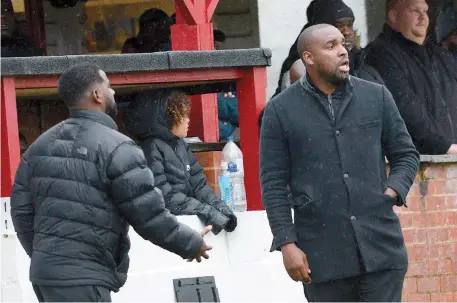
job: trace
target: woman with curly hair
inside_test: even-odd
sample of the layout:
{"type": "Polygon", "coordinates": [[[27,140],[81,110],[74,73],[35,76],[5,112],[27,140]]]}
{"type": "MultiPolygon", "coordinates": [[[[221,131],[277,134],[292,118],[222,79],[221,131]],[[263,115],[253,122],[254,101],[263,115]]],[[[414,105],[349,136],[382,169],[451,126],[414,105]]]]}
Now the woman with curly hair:
{"type": "Polygon", "coordinates": [[[236,228],[237,218],[225,203],[219,199],[215,192],[207,183],[202,166],[198,163],[190,150],[188,144],[182,139],[187,136],[191,104],[187,95],[179,91],[165,89],[141,93],[135,99],[129,106],[124,117],[124,124],[128,132],[138,139],[147,159],[148,164],[154,175],[155,184],[162,192],[166,206],[173,215],[196,215],[202,220],[204,224],[213,226],[212,232],[216,234],[223,229],[230,232],[236,228]]]}

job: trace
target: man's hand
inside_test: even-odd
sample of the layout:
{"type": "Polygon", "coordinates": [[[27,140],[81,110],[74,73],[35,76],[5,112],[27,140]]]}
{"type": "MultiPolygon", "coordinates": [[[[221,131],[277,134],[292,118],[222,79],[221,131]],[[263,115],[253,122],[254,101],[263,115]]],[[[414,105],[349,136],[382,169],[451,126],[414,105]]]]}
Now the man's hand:
{"type": "Polygon", "coordinates": [[[457,154],[457,144],[452,144],[447,153],[448,154],[457,154]]]}
{"type": "MultiPolygon", "coordinates": [[[[202,260],[202,257],[206,259],[209,259],[209,256],[207,252],[208,251],[212,249],[212,247],[206,244],[204,240],[201,247],[199,251],[198,252],[193,258],[189,259],[188,258],[188,262],[192,262],[195,258],[199,264],[202,260]]],[[[200,233],[200,234],[204,239],[204,236],[212,230],[212,226],[210,225],[208,226],[206,226],[200,233]]]]}
{"type": "Polygon", "coordinates": [[[309,267],[306,254],[301,250],[297,247],[295,243],[289,243],[282,246],[281,247],[283,258],[284,265],[287,272],[292,279],[297,282],[302,282],[308,284],[312,282],[312,281],[309,275],[311,271],[309,267]]]}
{"type": "Polygon", "coordinates": [[[388,187],[387,187],[386,191],[383,193],[386,195],[393,196],[391,197],[396,198],[398,197],[398,193],[394,190],[388,187]]]}

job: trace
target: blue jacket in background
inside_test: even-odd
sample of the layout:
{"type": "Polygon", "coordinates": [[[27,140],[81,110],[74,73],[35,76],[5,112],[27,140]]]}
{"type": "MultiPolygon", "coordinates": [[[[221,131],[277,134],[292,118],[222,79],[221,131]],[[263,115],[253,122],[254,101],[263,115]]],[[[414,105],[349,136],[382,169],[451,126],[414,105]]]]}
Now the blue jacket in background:
{"type": "Polygon", "coordinates": [[[230,136],[239,125],[238,104],[236,93],[232,91],[233,97],[224,97],[224,93],[219,93],[217,97],[218,107],[219,131],[220,141],[225,140],[230,136]]]}

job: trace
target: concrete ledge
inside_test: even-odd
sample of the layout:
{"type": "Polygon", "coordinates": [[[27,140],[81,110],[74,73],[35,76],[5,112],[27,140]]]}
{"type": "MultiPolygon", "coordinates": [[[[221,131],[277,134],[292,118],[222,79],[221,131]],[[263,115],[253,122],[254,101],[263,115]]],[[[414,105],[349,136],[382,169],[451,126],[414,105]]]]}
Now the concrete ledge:
{"type": "Polygon", "coordinates": [[[420,162],[423,163],[457,163],[457,155],[421,155],[420,158],[420,162]]]}
{"type": "Polygon", "coordinates": [[[25,57],[1,58],[2,76],[56,75],[58,75],[65,71],[70,66],[82,63],[94,63],[99,65],[105,72],[110,73],[145,71],[180,70],[187,69],[224,68],[263,66],[270,66],[272,53],[269,49],[255,48],[257,49],[224,50],[218,51],[191,51],[163,52],[143,54],[101,55],[85,55],[29,57],[25,57]]]}

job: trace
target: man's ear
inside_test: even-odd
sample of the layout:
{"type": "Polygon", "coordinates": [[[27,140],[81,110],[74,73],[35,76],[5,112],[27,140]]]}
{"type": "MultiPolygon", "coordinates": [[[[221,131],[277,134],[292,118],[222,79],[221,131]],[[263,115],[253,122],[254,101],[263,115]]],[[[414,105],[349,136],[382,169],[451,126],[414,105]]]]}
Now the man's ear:
{"type": "Polygon", "coordinates": [[[391,24],[395,24],[397,21],[397,11],[396,11],[392,9],[390,9],[387,14],[387,18],[388,20],[391,24]]]}
{"type": "Polygon", "coordinates": [[[303,61],[309,65],[314,65],[313,57],[311,53],[307,51],[303,52],[303,61]]]}
{"type": "Polygon", "coordinates": [[[96,89],[92,92],[92,96],[94,100],[94,101],[100,104],[104,103],[103,102],[103,96],[99,90],[97,89],[96,89]]]}

